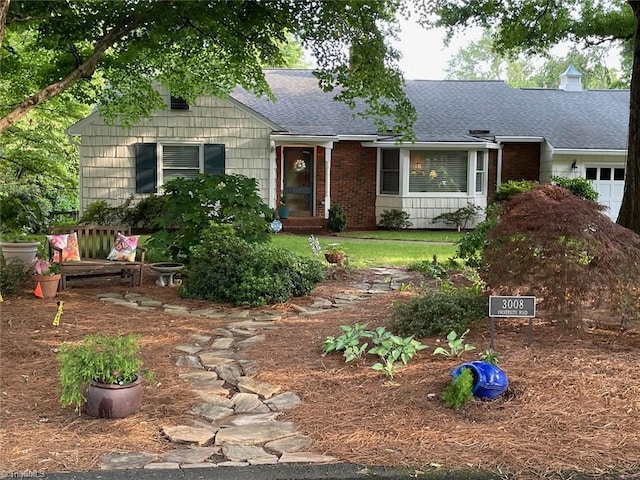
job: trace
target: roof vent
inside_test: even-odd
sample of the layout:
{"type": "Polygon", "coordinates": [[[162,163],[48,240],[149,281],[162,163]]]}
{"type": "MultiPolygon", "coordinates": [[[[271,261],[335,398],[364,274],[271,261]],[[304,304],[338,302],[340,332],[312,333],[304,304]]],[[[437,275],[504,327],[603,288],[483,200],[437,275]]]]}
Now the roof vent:
{"type": "Polygon", "coordinates": [[[189,110],[189,106],[186,100],[182,98],[178,97],[171,96],[170,102],[170,106],[171,110],[189,110]]]}
{"type": "Polygon", "coordinates": [[[566,91],[583,91],[582,80],[582,73],[578,70],[571,63],[564,73],[560,75],[560,84],[559,89],[566,91]]]}
{"type": "Polygon", "coordinates": [[[480,129],[471,129],[468,131],[469,135],[476,136],[486,136],[490,134],[490,130],[480,129]]]}

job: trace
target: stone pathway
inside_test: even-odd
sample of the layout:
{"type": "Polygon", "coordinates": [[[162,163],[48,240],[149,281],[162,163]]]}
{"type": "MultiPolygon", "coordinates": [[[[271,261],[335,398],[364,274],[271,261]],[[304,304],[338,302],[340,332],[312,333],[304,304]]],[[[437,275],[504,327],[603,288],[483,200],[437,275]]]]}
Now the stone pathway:
{"type": "MultiPolygon", "coordinates": [[[[226,314],[214,309],[189,310],[186,306],[168,304],[134,293],[121,294],[106,293],[98,295],[102,301],[146,311],[159,309],[176,314],[224,319],[224,327],[193,335],[176,347],[176,367],[186,367],[190,370],[178,375],[181,380],[191,385],[194,396],[194,404],[190,411],[194,418],[189,425],[163,425],[163,433],[167,439],[176,445],[176,449],[159,455],[142,452],[112,453],[104,456],[99,464],[102,469],[177,469],[285,463],[312,464],[338,462],[336,458],[308,451],[311,439],[297,431],[293,423],[277,420],[283,411],[297,407],[302,401],[295,392],[281,392],[280,387],[255,380],[255,364],[243,354],[244,349],[260,343],[266,338],[262,331],[277,328],[276,321],[283,317],[269,312],[251,312],[247,310],[226,314]]],[[[376,269],[374,280],[358,285],[356,294],[339,294],[332,298],[316,298],[310,307],[292,305],[297,315],[305,316],[326,313],[328,309],[340,308],[397,289],[408,276],[398,269],[376,269]]]]}

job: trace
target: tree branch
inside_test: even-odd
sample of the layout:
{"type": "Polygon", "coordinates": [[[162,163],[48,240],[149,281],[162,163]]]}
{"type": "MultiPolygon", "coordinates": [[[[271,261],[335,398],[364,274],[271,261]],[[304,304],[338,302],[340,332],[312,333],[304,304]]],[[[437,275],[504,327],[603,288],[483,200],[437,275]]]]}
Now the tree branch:
{"type": "MultiPolygon", "coordinates": [[[[149,13],[161,3],[158,3],[143,15],[134,16],[126,18],[119,24],[95,43],[93,53],[81,64],[70,73],[67,77],[62,80],[49,85],[20,103],[12,110],[0,119],[0,132],[2,132],[36,106],[69,88],[78,81],[83,78],[91,78],[99,61],[107,49],[112,46],[119,40],[132,31],[148,22],[145,18],[149,18],[149,13]]],[[[0,0],[8,4],[9,0],[0,0]]]]}

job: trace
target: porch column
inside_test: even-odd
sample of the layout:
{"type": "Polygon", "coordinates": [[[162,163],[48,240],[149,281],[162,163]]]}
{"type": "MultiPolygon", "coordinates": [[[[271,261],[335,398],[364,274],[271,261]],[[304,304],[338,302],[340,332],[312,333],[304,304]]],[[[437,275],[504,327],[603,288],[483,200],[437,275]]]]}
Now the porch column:
{"type": "Polygon", "coordinates": [[[325,188],[324,205],[325,209],[324,216],[327,220],[329,216],[329,210],[331,206],[331,200],[330,196],[331,188],[330,181],[331,175],[332,145],[324,145],[325,151],[325,188]]]}
{"type": "Polygon", "coordinates": [[[268,204],[270,208],[276,208],[278,204],[276,198],[276,157],[277,159],[276,151],[277,147],[275,142],[272,140],[270,143],[269,166],[269,171],[268,204]]]}

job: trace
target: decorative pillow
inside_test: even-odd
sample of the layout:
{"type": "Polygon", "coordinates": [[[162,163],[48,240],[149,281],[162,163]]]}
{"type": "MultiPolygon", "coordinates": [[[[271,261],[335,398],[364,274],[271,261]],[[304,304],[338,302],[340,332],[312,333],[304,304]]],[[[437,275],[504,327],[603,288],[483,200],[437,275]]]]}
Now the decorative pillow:
{"type": "Polygon", "coordinates": [[[129,236],[128,237],[118,232],[116,238],[114,245],[107,258],[108,260],[129,261],[135,261],[136,250],[139,238],[139,235],[129,236]]]}
{"type": "MultiPolygon", "coordinates": [[[[62,249],[62,262],[81,261],[77,236],[75,232],[70,234],[56,235],[47,235],[47,238],[51,246],[62,249]]],[[[59,261],[60,252],[55,251],[53,259],[54,263],[59,261]]]]}

